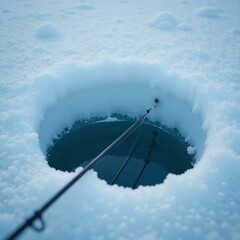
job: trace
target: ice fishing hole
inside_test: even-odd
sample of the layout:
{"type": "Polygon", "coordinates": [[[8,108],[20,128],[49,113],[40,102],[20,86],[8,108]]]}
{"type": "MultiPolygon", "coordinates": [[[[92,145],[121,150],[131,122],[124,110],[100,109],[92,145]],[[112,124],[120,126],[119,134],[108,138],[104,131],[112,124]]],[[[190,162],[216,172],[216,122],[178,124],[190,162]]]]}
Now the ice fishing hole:
{"type": "MultiPolygon", "coordinates": [[[[188,144],[184,140],[176,129],[172,130],[165,127],[158,123],[153,123],[147,120],[143,124],[140,128],[136,130],[125,140],[117,147],[100,160],[93,168],[98,173],[98,177],[105,180],[109,184],[115,184],[126,187],[135,188],[141,185],[144,186],[155,185],[163,182],[167,175],[171,173],[179,175],[192,168],[194,163],[194,156],[187,153],[188,144]],[[116,179],[117,174],[123,165],[127,158],[128,162],[116,179]]],[[[47,160],[49,165],[54,168],[59,170],[71,172],[80,166],[84,166],[88,163],[102,151],[128,128],[133,124],[135,120],[130,118],[124,118],[120,116],[113,116],[103,119],[94,118],[87,121],[77,121],[71,129],[66,128],[57,138],[53,140],[53,144],[47,149],[47,160]]]]}

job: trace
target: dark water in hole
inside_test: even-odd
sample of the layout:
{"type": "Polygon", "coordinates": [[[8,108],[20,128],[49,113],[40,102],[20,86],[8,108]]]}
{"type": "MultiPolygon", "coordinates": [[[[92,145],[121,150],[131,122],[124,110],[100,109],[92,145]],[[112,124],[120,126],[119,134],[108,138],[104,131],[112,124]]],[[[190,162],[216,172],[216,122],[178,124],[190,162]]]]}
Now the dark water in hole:
{"type": "MultiPolygon", "coordinates": [[[[187,154],[187,145],[182,138],[159,127],[144,123],[139,133],[139,128],[110,153],[99,161],[93,168],[97,171],[99,178],[104,179],[110,183],[121,167],[128,155],[137,135],[138,135],[133,153],[128,163],[117,179],[115,183],[121,186],[130,187],[136,187],[140,185],[154,185],[158,183],[162,183],[166,177],[168,173],[180,174],[191,168],[194,160],[192,156],[187,154]],[[138,177],[142,171],[141,178],[138,177]],[[139,178],[138,182],[135,181],[139,178]]],[[[47,160],[50,166],[63,171],[74,171],[77,167],[86,165],[89,161],[95,157],[127,129],[134,123],[131,121],[117,121],[113,122],[98,122],[76,127],[67,134],[64,134],[60,139],[56,140],[53,146],[48,149],[47,160]]]]}

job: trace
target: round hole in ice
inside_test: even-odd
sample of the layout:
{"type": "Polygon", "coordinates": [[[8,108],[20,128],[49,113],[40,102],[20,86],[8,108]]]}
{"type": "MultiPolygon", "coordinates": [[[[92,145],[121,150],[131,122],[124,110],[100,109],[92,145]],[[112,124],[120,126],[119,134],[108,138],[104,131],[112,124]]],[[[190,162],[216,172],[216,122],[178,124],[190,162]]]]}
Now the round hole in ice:
{"type": "MultiPolygon", "coordinates": [[[[100,126],[97,120],[102,120],[117,113],[122,118],[119,123],[113,122],[103,129],[121,129],[112,139],[119,135],[135,120],[144,113],[146,109],[153,105],[155,97],[159,98],[160,102],[159,106],[148,116],[145,127],[157,127],[158,131],[168,132],[167,137],[173,136],[169,129],[178,129],[178,133],[181,133],[182,139],[178,143],[184,145],[184,150],[186,153],[186,144],[190,145],[187,150],[190,159],[187,163],[191,163],[193,159],[193,155],[196,162],[200,160],[205,149],[205,144],[206,134],[202,127],[201,108],[197,101],[195,88],[190,83],[173,74],[169,74],[156,65],[132,64],[107,63],[86,68],[71,68],[57,76],[46,76],[41,79],[41,84],[37,86],[44,94],[45,99],[43,102],[40,94],[38,107],[42,116],[41,121],[37,123],[40,147],[44,155],[47,156],[49,147],[52,147],[54,143],[64,141],[66,136],[62,135],[64,129],[70,129],[69,138],[73,132],[78,132],[78,128],[74,125],[75,121],[88,123],[87,126],[82,126],[81,131],[90,127],[96,127],[100,126]],[[115,128],[116,124],[121,124],[121,127],[115,128]],[[90,122],[95,119],[95,124],[90,122]],[[167,126],[163,130],[161,126],[167,126]]],[[[96,155],[106,146],[104,145],[96,151],[96,155]]],[[[175,145],[169,145],[171,151],[175,151],[175,145]]],[[[143,146],[148,147],[150,143],[148,139],[143,146]]],[[[127,156],[129,149],[124,149],[124,156],[127,156]]],[[[68,171],[73,170],[79,163],[74,166],[69,167],[68,171]]],[[[146,151],[141,157],[142,161],[146,156],[146,151]]],[[[148,131],[150,140],[153,131],[148,131]]],[[[133,142],[129,140],[128,145],[131,146],[133,142]]],[[[66,162],[72,161],[66,158],[66,162]]],[[[79,157],[79,161],[84,159],[79,157]]]]}
{"type": "MultiPolygon", "coordinates": [[[[121,186],[135,188],[140,185],[144,186],[162,183],[166,177],[168,173],[178,174],[182,174],[188,169],[192,168],[194,160],[193,155],[188,155],[187,150],[188,146],[177,130],[166,129],[158,123],[154,124],[147,120],[144,124],[134,131],[131,135],[93,166],[93,168],[98,174],[99,178],[106,180],[108,184],[116,184],[121,186]]],[[[95,157],[100,153],[119,136],[134,123],[134,119],[122,116],[118,114],[104,119],[94,119],[87,121],[77,121],[71,129],[66,129],[54,142],[52,146],[47,149],[47,158],[48,164],[56,169],[64,171],[73,171],[80,166],[85,166],[95,157]]]]}

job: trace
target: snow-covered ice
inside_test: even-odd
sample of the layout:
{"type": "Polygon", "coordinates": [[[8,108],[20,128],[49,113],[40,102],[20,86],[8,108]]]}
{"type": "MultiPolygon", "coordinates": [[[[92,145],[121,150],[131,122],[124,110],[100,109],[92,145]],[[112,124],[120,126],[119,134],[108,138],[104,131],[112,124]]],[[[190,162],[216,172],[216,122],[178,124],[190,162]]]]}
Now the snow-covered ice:
{"type": "Polygon", "coordinates": [[[43,216],[47,224],[46,230],[40,234],[28,229],[20,239],[187,239],[240,239],[240,172],[240,47],[239,42],[240,2],[236,0],[157,1],[129,0],[104,1],[92,0],[79,1],[71,0],[56,1],[2,0],[0,8],[0,238],[3,238],[77,173],[60,172],[49,167],[45,159],[46,148],[57,134],[78,119],[87,119],[97,116],[111,117],[111,113],[120,112],[132,117],[137,117],[149,106],[155,97],[159,97],[161,103],[159,107],[150,117],[151,121],[159,121],[171,128],[177,127],[190,145],[188,149],[189,154],[196,153],[197,163],[194,168],[179,176],[169,174],[163,184],[149,187],[141,187],[136,190],[115,186],[109,186],[92,171],[88,172],[81,180],[54,205],[43,216]]]}

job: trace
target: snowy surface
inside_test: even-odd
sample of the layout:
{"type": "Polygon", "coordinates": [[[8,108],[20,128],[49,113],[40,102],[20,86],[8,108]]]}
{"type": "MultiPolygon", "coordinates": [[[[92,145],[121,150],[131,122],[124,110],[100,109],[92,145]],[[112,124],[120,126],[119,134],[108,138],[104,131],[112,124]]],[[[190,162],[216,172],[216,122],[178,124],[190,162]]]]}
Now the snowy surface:
{"type": "Polygon", "coordinates": [[[46,148],[52,140],[64,127],[69,126],[77,119],[87,119],[97,116],[109,116],[116,111],[131,116],[139,116],[155,97],[159,97],[161,105],[151,116],[152,121],[158,120],[170,127],[177,127],[191,146],[189,153],[197,152],[197,165],[181,176],[169,175],[163,184],[131,190],[116,186],[109,186],[103,181],[97,178],[97,174],[91,171],[54,205],[44,215],[48,227],[41,235],[28,229],[21,239],[158,239],[240,239],[240,82],[240,0],[198,0],[166,1],[120,0],[108,1],[45,0],[41,1],[17,0],[1,0],[0,9],[0,187],[0,238],[5,236],[24,219],[74,176],[74,173],[60,172],[49,167],[45,159],[46,148]]]}

